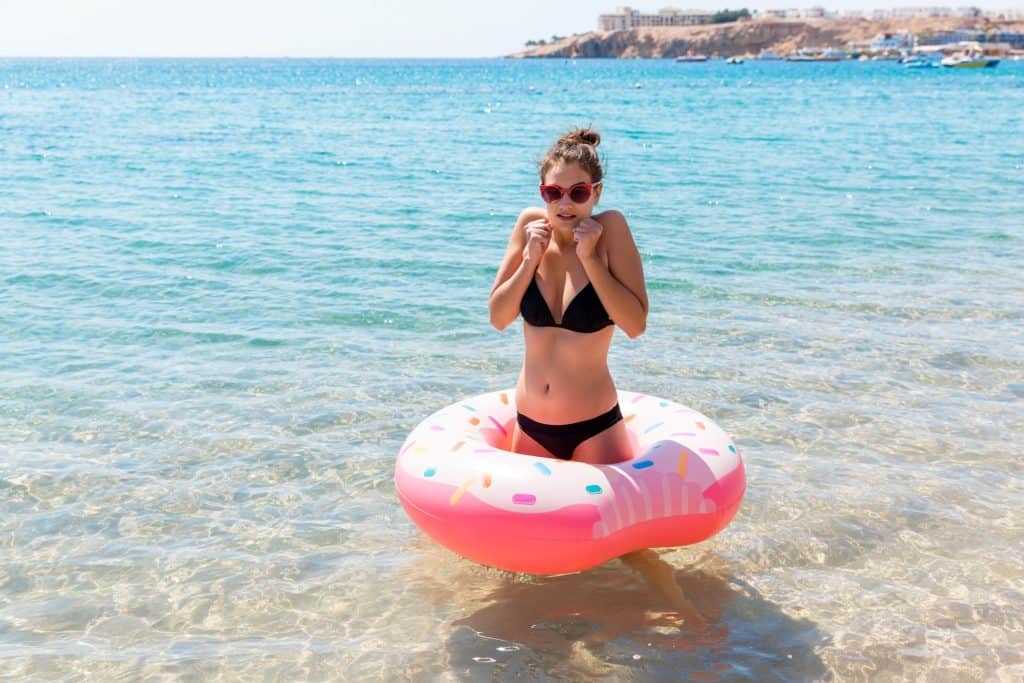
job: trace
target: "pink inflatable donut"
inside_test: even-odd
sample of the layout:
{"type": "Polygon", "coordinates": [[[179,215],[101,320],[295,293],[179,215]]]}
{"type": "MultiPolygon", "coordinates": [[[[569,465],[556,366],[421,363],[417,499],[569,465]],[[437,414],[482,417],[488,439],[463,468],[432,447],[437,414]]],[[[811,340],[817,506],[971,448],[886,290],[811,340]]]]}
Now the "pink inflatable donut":
{"type": "Polygon", "coordinates": [[[677,403],[637,393],[619,391],[619,401],[637,457],[614,465],[596,465],[516,454],[507,450],[515,420],[514,391],[508,390],[486,394],[455,403],[427,418],[411,432],[398,454],[394,479],[402,505],[417,526],[440,544],[471,560],[500,569],[538,574],[557,574],[584,570],[631,551],[647,548],[687,545],[703,541],[724,528],[736,514],[745,490],[745,473],[738,451],[727,434],[705,416],[677,403]]]}

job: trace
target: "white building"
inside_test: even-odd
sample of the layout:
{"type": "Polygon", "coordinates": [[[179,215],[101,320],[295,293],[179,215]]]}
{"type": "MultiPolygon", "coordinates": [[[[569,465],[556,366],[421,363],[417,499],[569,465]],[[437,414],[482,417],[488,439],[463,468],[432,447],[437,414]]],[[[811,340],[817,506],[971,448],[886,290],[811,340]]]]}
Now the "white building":
{"type": "Polygon", "coordinates": [[[830,18],[836,16],[836,13],[828,10],[820,6],[815,6],[803,9],[796,8],[782,9],[774,9],[754,10],[753,14],[756,18],[769,19],[811,19],[830,18]]]}
{"type": "Polygon", "coordinates": [[[948,17],[953,15],[952,9],[948,7],[904,7],[900,8],[893,8],[890,12],[889,16],[896,18],[929,17],[948,17]]]}
{"type": "Polygon", "coordinates": [[[879,51],[892,51],[908,49],[914,47],[914,37],[908,30],[895,33],[882,33],[875,37],[871,44],[872,49],[879,51]]]}
{"type": "Polygon", "coordinates": [[[663,8],[655,14],[645,14],[633,8],[626,6],[617,8],[616,13],[599,15],[598,24],[599,30],[604,31],[622,30],[639,27],[666,26],[681,26],[712,23],[713,13],[703,10],[682,10],[675,8],[663,8]]]}

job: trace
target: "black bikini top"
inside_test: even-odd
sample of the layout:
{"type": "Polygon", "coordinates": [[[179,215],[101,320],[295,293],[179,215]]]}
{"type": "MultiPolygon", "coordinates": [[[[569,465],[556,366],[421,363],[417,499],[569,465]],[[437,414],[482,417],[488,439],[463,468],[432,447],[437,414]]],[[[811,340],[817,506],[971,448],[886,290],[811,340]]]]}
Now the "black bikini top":
{"type": "Polygon", "coordinates": [[[555,323],[554,318],[534,278],[530,283],[521,301],[520,311],[525,322],[536,327],[556,327],[582,333],[592,333],[614,324],[600,300],[591,282],[575,295],[566,308],[561,323],[555,323]]]}

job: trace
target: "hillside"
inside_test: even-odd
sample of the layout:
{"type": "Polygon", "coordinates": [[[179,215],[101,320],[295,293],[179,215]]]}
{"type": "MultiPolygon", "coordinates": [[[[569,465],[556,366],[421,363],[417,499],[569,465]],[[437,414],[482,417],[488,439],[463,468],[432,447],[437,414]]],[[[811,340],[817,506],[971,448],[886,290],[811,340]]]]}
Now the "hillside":
{"type": "MultiPolygon", "coordinates": [[[[915,18],[880,20],[855,19],[751,20],[731,23],[680,27],[655,27],[591,33],[575,36],[508,56],[524,58],[551,57],[555,58],[578,57],[639,57],[662,58],[686,54],[690,52],[725,56],[757,53],[764,49],[786,54],[802,47],[845,47],[848,43],[869,41],[880,33],[908,30],[918,35],[958,28],[992,29],[994,25],[984,20],[945,18],[915,18]]],[[[1001,27],[1018,31],[1024,30],[1024,22],[1004,22],[1001,27]]]]}

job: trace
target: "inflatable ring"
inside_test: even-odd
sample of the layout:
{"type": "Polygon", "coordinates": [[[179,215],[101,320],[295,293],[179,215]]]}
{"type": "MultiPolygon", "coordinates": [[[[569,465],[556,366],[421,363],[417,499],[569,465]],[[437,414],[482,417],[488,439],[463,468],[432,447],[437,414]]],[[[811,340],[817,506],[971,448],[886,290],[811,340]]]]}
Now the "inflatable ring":
{"type": "Polygon", "coordinates": [[[399,452],[395,469],[395,484],[403,506],[417,527],[442,545],[467,558],[492,567],[536,574],[558,574],[584,570],[631,551],[647,548],[689,545],[705,540],[724,528],[736,514],[745,490],[745,474],[740,455],[728,435],[704,415],[677,403],[633,392],[618,392],[619,401],[636,458],[612,465],[597,465],[517,454],[508,450],[515,418],[514,391],[495,392],[460,401],[428,417],[411,432],[399,452]]]}

